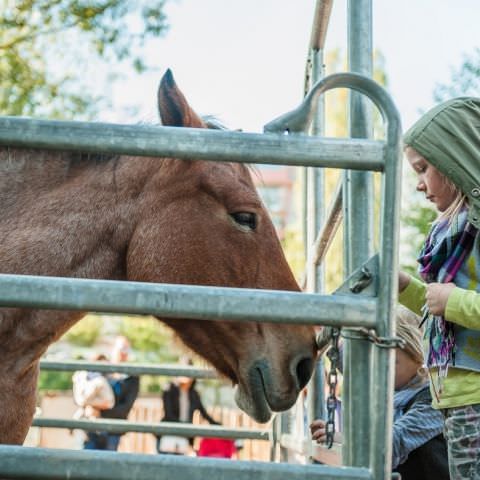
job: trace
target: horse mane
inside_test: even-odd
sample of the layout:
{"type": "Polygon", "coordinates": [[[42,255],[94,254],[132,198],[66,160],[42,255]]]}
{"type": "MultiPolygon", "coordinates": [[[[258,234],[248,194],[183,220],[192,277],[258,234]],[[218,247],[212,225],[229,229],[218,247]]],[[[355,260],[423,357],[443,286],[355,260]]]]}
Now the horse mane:
{"type": "MultiPolygon", "coordinates": [[[[112,161],[113,171],[115,172],[119,159],[121,155],[117,154],[107,153],[85,152],[81,152],[65,150],[65,151],[58,152],[64,159],[68,161],[68,169],[80,168],[85,164],[105,164],[112,161]]],[[[202,117],[209,129],[222,130],[229,130],[226,126],[216,118],[210,115],[202,117]]],[[[162,126],[162,123],[153,123],[141,121],[137,125],[145,125],[162,126]]],[[[15,154],[21,151],[15,149],[11,150],[7,147],[11,154],[13,159],[15,158],[15,154]]]]}
{"type": "MultiPolygon", "coordinates": [[[[219,130],[226,131],[232,131],[227,127],[216,117],[212,115],[206,115],[201,117],[209,129],[219,130]]],[[[250,172],[253,175],[257,178],[264,184],[264,181],[261,173],[258,167],[254,164],[246,163],[242,163],[250,172]]],[[[236,131],[242,131],[237,129],[236,131]]]]}

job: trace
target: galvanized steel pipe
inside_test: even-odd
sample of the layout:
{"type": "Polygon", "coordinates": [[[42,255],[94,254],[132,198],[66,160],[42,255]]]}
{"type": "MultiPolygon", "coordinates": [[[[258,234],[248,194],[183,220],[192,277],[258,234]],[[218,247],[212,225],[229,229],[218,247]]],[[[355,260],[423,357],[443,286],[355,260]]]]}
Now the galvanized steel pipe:
{"type": "MultiPolygon", "coordinates": [[[[371,394],[372,370],[363,366],[372,364],[372,346],[367,340],[344,340],[344,361],[345,373],[343,387],[343,395],[345,403],[344,416],[344,434],[343,457],[346,465],[365,466],[370,465],[369,454],[371,415],[366,414],[372,403],[371,394]]],[[[344,225],[344,264],[346,276],[350,274],[371,257],[373,253],[373,176],[371,172],[344,171],[343,207],[344,225]]],[[[372,0],[347,0],[348,30],[348,70],[371,78],[373,70],[372,31],[372,0]]],[[[367,98],[355,91],[349,91],[349,136],[355,138],[369,138],[373,137],[372,107],[367,98]]]]}
{"type": "Polygon", "coordinates": [[[369,470],[364,468],[344,468],[319,465],[304,465],[235,461],[225,459],[199,458],[177,455],[145,455],[103,451],[67,450],[5,446],[0,446],[0,475],[13,479],[49,479],[89,480],[93,478],[97,480],[171,480],[174,476],[175,480],[253,480],[276,480],[280,479],[297,480],[314,479],[331,480],[369,480],[373,478],[369,470]]]}
{"type": "Polygon", "coordinates": [[[228,428],[213,425],[207,426],[202,426],[177,422],[144,423],[142,422],[129,422],[124,420],[112,419],[84,420],[64,419],[41,417],[37,417],[33,419],[32,426],[46,428],[78,429],[88,431],[105,431],[111,433],[118,434],[130,432],[147,433],[158,435],[172,435],[184,437],[202,437],[235,439],[270,440],[270,430],[243,428],[228,428]]]}
{"type": "Polygon", "coordinates": [[[40,360],[40,366],[41,370],[50,371],[71,371],[86,370],[107,373],[121,373],[129,375],[147,375],[170,376],[186,376],[192,378],[219,378],[215,371],[188,366],[168,365],[130,364],[116,364],[104,362],[98,362],[76,361],[72,360],[66,361],[62,361],[40,360]]]}
{"type": "Polygon", "coordinates": [[[375,323],[376,305],[375,299],[360,298],[354,295],[320,295],[295,292],[218,287],[211,287],[116,281],[0,274],[0,306],[13,307],[119,313],[148,314],[166,318],[185,318],[201,320],[212,320],[251,321],[290,324],[296,323],[338,326],[342,325],[374,327],[375,323]]]}
{"type": "Polygon", "coordinates": [[[174,127],[139,125],[126,125],[65,121],[41,120],[12,117],[0,117],[0,145],[14,147],[108,153],[155,157],[170,157],[195,160],[226,161],[245,163],[324,166],[334,168],[343,168],[381,171],[383,166],[384,143],[374,141],[318,138],[301,135],[266,134],[174,127]]]}

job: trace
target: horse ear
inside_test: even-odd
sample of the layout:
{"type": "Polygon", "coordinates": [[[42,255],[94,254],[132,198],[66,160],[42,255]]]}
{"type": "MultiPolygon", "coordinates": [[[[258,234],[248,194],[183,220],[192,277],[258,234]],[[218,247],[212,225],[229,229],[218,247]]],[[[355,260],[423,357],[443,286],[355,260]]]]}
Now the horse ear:
{"type": "Polygon", "coordinates": [[[163,125],[168,126],[200,128],[206,128],[206,124],[202,120],[191,108],[183,94],[178,87],[174,79],[172,72],[169,68],[162,77],[158,91],[158,105],[160,117],[163,125]]]}

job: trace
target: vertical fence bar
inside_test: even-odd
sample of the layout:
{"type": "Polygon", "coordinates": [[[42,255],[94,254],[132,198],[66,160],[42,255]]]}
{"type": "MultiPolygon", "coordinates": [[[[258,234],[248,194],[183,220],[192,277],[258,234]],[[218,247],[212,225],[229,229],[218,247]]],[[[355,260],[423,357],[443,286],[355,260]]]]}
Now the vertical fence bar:
{"type": "MultiPolygon", "coordinates": [[[[308,214],[310,223],[308,249],[307,292],[324,292],[324,265],[315,265],[314,258],[315,240],[320,227],[325,220],[324,194],[325,177],[324,168],[318,167],[309,167],[307,177],[309,181],[308,185],[309,207],[308,214]]],[[[308,420],[325,417],[325,409],[323,365],[321,358],[317,363],[316,369],[308,388],[308,420]]],[[[324,50],[322,49],[312,50],[312,84],[325,76],[324,55],[324,50]]],[[[312,124],[311,135],[324,135],[324,95],[319,100],[318,108],[312,124]]]]}
{"type": "MultiPolygon", "coordinates": [[[[324,290],[324,265],[316,265],[314,261],[315,240],[320,227],[323,223],[325,215],[324,200],[324,169],[320,167],[307,167],[307,226],[308,238],[307,251],[307,292],[320,292],[324,290]]],[[[324,377],[324,364],[321,357],[317,362],[314,373],[308,385],[307,396],[307,418],[309,424],[314,418],[325,418],[324,377]]],[[[324,76],[323,49],[311,51],[312,65],[312,84],[324,76]]],[[[319,100],[316,112],[311,129],[311,135],[324,135],[324,95],[319,100]]],[[[305,435],[309,436],[308,427],[305,435]]]]}
{"type": "MultiPolygon", "coordinates": [[[[394,321],[398,287],[398,245],[400,214],[401,170],[401,126],[398,113],[392,103],[389,108],[389,113],[387,125],[387,144],[385,154],[385,169],[383,177],[382,194],[380,253],[380,262],[377,319],[377,331],[380,336],[394,336],[396,332],[394,321]]],[[[375,348],[373,352],[373,369],[375,373],[375,381],[372,387],[373,392],[372,397],[371,411],[375,413],[376,418],[372,418],[373,426],[370,447],[370,467],[374,478],[390,478],[391,469],[393,409],[394,366],[393,349],[375,348]]]]}
{"type": "MultiPolygon", "coordinates": [[[[315,265],[313,250],[315,240],[320,227],[323,223],[325,214],[324,203],[324,167],[307,167],[307,237],[308,241],[307,248],[307,292],[317,292],[323,289],[323,267],[315,265]]],[[[324,132],[324,96],[321,96],[318,102],[318,106],[312,123],[311,134],[321,136],[324,132]]],[[[312,51],[312,79],[313,83],[324,77],[323,50],[312,51]]]]}
{"type": "MultiPolygon", "coordinates": [[[[325,268],[323,264],[317,265],[315,261],[315,240],[321,227],[325,221],[325,173],[324,168],[307,168],[306,190],[308,223],[307,264],[307,291],[314,292],[324,292],[325,288],[324,281],[325,268]]],[[[325,76],[324,53],[325,41],[330,17],[333,4],[333,0],[317,0],[312,29],[309,50],[309,66],[312,70],[306,74],[306,86],[310,89],[312,85],[325,76]]],[[[325,418],[324,367],[323,359],[319,358],[314,374],[308,385],[307,405],[309,422],[317,418],[325,418]]],[[[318,102],[317,108],[310,131],[311,135],[323,136],[325,132],[325,96],[321,96],[318,102]]]]}
{"type": "MultiPolygon", "coordinates": [[[[343,458],[346,465],[369,465],[369,450],[371,417],[367,414],[371,399],[371,366],[372,345],[364,339],[344,339],[344,369],[343,404],[346,408],[344,416],[344,435],[343,458]]],[[[370,172],[358,174],[352,171],[344,171],[344,269],[347,276],[370,257],[373,251],[373,178],[370,172]]],[[[372,77],[372,21],[371,0],[348,0],[348,53],[349,71],[372,77]]],[[[350,109],[349,114],[350,138],[368,138],[372,136],[372,124],[371,107],[366,97],[350,90],[350,109]]]]}

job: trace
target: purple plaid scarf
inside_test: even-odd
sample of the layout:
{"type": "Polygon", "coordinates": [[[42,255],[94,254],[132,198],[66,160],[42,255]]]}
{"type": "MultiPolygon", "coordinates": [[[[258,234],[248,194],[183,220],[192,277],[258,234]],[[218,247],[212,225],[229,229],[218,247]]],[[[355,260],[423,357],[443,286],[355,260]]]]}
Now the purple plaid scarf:
{"type": "MultiPolygon", "coordinates": [[[[434,224],[426,240],[418,259],[419,264],[419,274],[428,283],[436,282],[443,283],[452,282],[460,268],[471,251],[478,229],[467,221],[468,209],[463,209],[449,223],[448,219],[442,220],[434,224]]],[[[429,349],[427,359],[427,367],[438,366],[440,376],[446,375],[449,365],[454,365],[455,360],[454,356],[455,338],[453,324],[447,321],[441,316],[432,315],[427,312],[428,318],[424,337],[428,340],[429,349]]]]}

